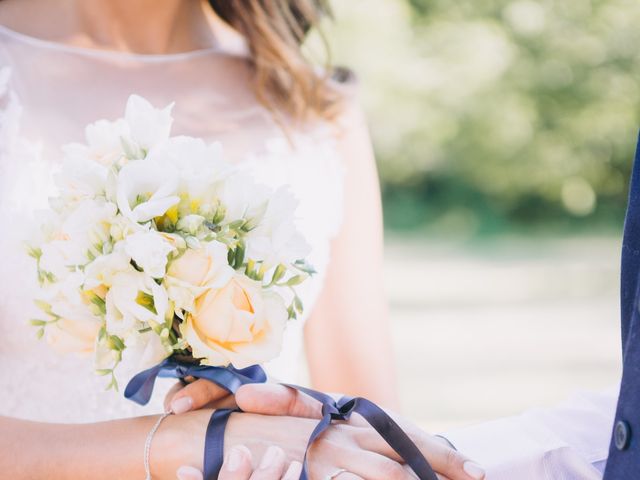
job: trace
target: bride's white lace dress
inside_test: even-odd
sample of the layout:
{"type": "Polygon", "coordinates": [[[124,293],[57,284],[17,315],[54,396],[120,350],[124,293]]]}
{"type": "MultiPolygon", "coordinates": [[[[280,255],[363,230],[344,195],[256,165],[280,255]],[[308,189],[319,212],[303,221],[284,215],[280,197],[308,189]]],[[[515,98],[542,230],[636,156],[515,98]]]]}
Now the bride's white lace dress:
{"type": "MultiPolygon", "coordinates": [[[[113,119],[121,116],[128,96],[137,92],[159,107],[174,102],[174,133],[222,141],[227,157],[240,163],[262,182],[274,186],[288,183],[300,201],[299,226],[314,249],[311,260],[320,273],[304,286],[303,297],[308,313],[322,285],[324,271],[328,263],[330,241],[339,226],[342,206],[342,164],[334,144],[335,132],[326,125],[317,125],[304,131],[290,131],[288,140],[267,111],[257,104],[250,91],[250,73],[243,57],[215,49],[179,54],[152,56],[105,52],[65,46],[29,37],[0,26],[0,415],[55,422],[86,422],[140,414],[160,410],[163,393],[171,382],[159,384],[153,403],[142,409],[112,391],[105,392],[105,379],[94,375],[90,359],[58,355],[43,341],[38,341],[28,320],[39,316],[32,302],[35,283],[34,267],[21,245],[34,223],[33,211],[44,207],[51,190],[50,174],[60,159],[61,144],[82,139],[85,125],[101,118],[113,119]]],[[[282,356],[267,366],[269,373],[284,380],[297,381],[301,363],[302,321],[289,324],[282,356]]]]}

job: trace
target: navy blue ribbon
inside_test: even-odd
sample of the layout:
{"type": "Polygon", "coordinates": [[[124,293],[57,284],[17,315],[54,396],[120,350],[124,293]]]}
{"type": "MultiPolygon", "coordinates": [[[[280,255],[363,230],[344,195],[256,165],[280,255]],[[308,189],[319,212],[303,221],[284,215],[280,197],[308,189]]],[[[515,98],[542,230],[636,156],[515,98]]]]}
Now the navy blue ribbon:
{"type": "Polygon", "coordinates": [[[267,379],[266,374],[262,368],[257,365],[242,369],[237,369],[232,366],[224,367],[215,367],[190,364],[178,361],[170,357],[158,365],[136,375],[130,380],[125,389],[124,397],[145,406],[150,400],[157,377],[183,379],[187,377],[201,378],[206,379],[218,385],[222,388],[234,394],[241,385],[252,383],[264,383],[267,379]]]}
{"type": "MultiPolygon", "coordinates": [[[[322,404],[322,418],[310,436],[305,453],[300,480],[309,480],[307,465],[307,455],[311,446],[329,427],[335,421],[348,421],[353,413],[359,413],[413,470],[420,480],[437,480],[437,476],[418,448],[404,431],[384,410],[365,398],[345,396],[336,401],[331,397],[321,392],[293,385],[284,385],[310,396],[322,404]]],[[[188,364],[169,358],[157,366],[144,371],[133,377],[125,389],[125,397],[143,405],[147,404],[150,400],[157,377],[169,377],[182,379],[186,377],[203,378],[213,382],[233,394],[244,384],[265,383],[267,378],[263,369],[258,365],[242,369],[231,367],[213,367],[188,364]]],[[[221,409],[214,412],[209,422],[205,437],[204,480],[216,480],[223,464],[224,454],[224,433],[231,414],[240,410],[221,409]]]]}

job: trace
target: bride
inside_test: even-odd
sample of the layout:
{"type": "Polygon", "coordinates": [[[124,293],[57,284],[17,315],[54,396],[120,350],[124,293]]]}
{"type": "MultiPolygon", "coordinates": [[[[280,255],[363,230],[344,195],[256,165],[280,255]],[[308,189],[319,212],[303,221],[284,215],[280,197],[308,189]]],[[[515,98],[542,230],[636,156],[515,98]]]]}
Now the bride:
{"type": "MultiPolygon", "coordinates": [[[[36,340],[28,321],[32,317],[33,269],[20,244],[36,221],[33,213],[45,205],[61,145],[82,139],[84,126],[98,118],[118,118],[129,94],[138,93],[160,107],[174,102],[175,132],[223,142],[226,155],[268,185],[288,184],[300,201],[300,228],[313,246],[312,262],[320,272],[302,294],[310,316],[289,326],[283,354],[266,368],[274,378],[296,382],[303,342],[314,388],[362,395],[392,409],[396,403],[381,267],[381,210],[374,160],[364,121],[355,103],[352,81],[341,71],[319,70],[305,61],[300,48],[306,32],[328,11],[323,0],[162,0],[0,0],[0,212],[4,221],[0,244],[4,260],[0,266],[0,392],[0,477],[17,479],[38,478],[142,478],[144,443],[163,409],[161,394],[145,409],[104,390],[103,380],[78,358],[57,355],[36,340]]],[[[213,407],[198,381],[168,399],[172,415],[162,425],[151,443],[150,468],[153,478],[175,478],[181,464],[201,469],[205,429],[213,407]]],[[[412,478],[371,429],[353,425],[317,442],[310,460],[312,478],[365,479],[412,478]]],[[[258,462],[269,445],[279,445],[286,453],[286,462],[299,459],[314,423],[308,419],[247,414],[232,415],[225,440],[227,445],[248,445],[258,462]]],[[[422,434],[420,446],[435,468],[452,479],[481,478],[466,475],[462,469],[463,457],[433,438],[422,434]]],[[[262,461],[278,479],[283,472],[284,452],[271,449],[262,461]]],[[[64,339],[50,336],[49,343],[64,343],[64,339]]],[[[296,477],[294,467],[287,478],[296,477]]]]}

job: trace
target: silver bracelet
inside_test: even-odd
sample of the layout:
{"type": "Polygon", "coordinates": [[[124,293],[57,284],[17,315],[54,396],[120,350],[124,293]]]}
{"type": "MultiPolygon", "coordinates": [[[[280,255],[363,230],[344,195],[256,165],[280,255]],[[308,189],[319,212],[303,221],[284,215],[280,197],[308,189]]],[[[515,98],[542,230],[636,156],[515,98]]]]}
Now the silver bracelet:
{"type": "Polygon", "coordinates": [[[145,442],[144,453],[144,466],[146,475],[145,480],[152,480],[150,468],[150,456],[151,444],[154,437],[161,424],[165,418],[172,414],[170,412],[166,412],[161,415],[156,422],[150,431],[147,437],[145,442]]]}

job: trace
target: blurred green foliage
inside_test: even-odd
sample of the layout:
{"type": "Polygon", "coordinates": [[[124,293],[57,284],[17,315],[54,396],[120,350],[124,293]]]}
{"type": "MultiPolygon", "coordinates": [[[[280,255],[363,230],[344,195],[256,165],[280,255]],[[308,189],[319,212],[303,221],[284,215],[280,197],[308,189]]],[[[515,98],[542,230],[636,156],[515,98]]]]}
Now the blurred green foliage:
{"type": "Polygon", "coordinates": [[[351,67],[361,77],[363,102],[368,113],[382,177],[387,226],[398,229],[420,229],[425,227],[446,233],[476,234],[514,229],[586,229],[620,227],[638,128],[640,97],[640,2],[627,0],[358,0],[334,2],[338,22],[327,30],[335,62],[351,67]]]}

